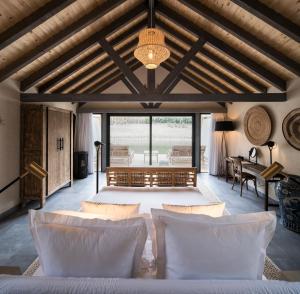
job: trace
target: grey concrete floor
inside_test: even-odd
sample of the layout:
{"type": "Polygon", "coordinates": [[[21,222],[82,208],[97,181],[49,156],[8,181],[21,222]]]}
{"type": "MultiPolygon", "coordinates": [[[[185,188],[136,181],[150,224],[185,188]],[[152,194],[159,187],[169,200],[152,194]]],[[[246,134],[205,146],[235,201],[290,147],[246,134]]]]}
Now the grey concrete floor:
{"type": "MultiPolygon", "coordinates": [[[[19,210],[4,220],[0,222],[0,266],[19,266],[23,272],[30,265],[37,256],[28,226],[28,208],[38,208],[38,203],[31,203],[27,208],[19,210]]],[[[253,192],[244,190],[243,197],[239,197],[239,191],[238,186],[233,190],[231,190],[231,184],[224,181],[224,179],[211,176],[207,174],[199,174],[198,187],[204,184],[216,193],[220,200],[226,202],[226,206],[230,213],[234,214],[263,211],[263,206],[264,202],[263,198],[257,198],[253,192]]],[[[283,270],[300,270],[300,235],[287,230],[278,222],[275,235],[268,248],[267,253],[270,258],[283,270]]],[[[50,211],[66,209],[67,210],[78,210],[80,206],[80,201],[88,199],[95,194],[95,176],[91,175],[87,179],[74,181],[74,186],[62,189],[47,199],[47,203],[43,209],[45,211],[50,211]]],[[[100,180],[101,184],[105,183],[105,177],[102,173],[100,180]]]]}

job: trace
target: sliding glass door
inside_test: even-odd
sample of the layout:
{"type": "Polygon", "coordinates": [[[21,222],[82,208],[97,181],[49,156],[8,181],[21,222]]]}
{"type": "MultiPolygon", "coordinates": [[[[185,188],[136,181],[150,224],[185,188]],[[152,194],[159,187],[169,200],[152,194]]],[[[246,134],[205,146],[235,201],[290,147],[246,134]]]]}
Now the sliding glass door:
{"type": "Polygon", "coordinates": [[[192,167],[192,159],[193,151],[192,153],[193,121],[192,116],[152,116],[152,166],[171,166],[192,167]]]}
{"type": "Polygon", "coordinates": [[[200,141],[200,171],[203,172],[208,172],[209,168],[209,154],[211,138],[211,114],[201,114],[201,122],[200,127],[201,125],[200,134],[201,132],[200,141]]]}
{"type": "Polygon", "coordinates": [[[109,149],[110,166],[148,166],[150,161],[149,159],[150,155],[150,120],[148,116],[109,116],[109,126],[110,124],[109,132],[110,136],[109,141],[110,151],[109,149]]]}
{"type": "Polygon", "coordinates": [[[109,166],[180,166],[193,167],[193,116],[189,115],[185,116],[163,115],[109,115],[109,166]]]}

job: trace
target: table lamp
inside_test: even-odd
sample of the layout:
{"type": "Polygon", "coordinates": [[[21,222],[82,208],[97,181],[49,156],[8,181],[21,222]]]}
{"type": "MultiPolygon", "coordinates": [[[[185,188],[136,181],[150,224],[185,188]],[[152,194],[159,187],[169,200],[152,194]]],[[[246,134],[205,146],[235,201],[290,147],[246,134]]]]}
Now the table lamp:
{"type": "Polygon", "coordinates": [[[25,173],[24,173],[15,179],[7,185],[4,188],[0,189],[0,194],[10,187],[11,186],[16,182],[20,180],[29,174],[31,174],[40,179],[41,180],[47,176],[47,171],[45,170],[39,165],[35,162],[31,162],[30,164],[25,167],[25,173]]]}
{"type": "Polygon", "coordinates": [[[272,164],[260,173],[260,177],[261,175],[265,180],[269,180],[279,173],[285,176],[286,174],[281,171],[285,168],[280,164],[281,163],[275,162],[272,164]]]}

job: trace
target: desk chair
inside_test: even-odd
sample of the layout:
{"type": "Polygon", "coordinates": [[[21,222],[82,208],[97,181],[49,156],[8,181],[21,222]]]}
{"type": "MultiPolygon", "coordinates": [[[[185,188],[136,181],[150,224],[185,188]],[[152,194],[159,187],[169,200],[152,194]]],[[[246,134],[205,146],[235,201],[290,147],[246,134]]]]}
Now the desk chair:
{"type": "Polygon", "coordinates": [[[246,183],[246,187],[248,191],[248,182],[249,180],[253,181],[257,197],[259,197],[257,189],[257,180],[255,176],[249,173],[245,172],[242,171],[242,160],[237,158],[233,158],[232,160],[233,172],[233,180],[232,191],[238,179],[240,182],[240,196],[242,197],[243,186],[245,182],[246,183]]]}

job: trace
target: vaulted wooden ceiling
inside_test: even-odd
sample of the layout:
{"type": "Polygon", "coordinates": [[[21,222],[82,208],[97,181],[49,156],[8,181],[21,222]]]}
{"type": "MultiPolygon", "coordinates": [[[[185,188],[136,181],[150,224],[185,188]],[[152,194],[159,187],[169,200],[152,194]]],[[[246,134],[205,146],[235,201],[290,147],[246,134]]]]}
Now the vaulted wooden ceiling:
{"type": "MultiPolygon", "coordinates": [[[[262,100],[284,100],[283,96],[275,98],[266,94],[267,88],[273,86],[284,92],[286,91],[286,82],[300,75],[300,2],[296,0],[199,0],[163,0],[159,1],[121,0],[12,0],[0,2],[0,82],[10,77],[19,81],[21,91],[25,92],[33,86],[37,87],[39,93],[52,94],[52,100],[59,99],[58,94],[92,94],[92,101],[97,100],[98,95],[121,79],[133,93],[149,96],[149,92],[168,96],[180,79],[194,87],[207,97],[211,94],[220,94],[224,99],[214,101],[230,101],[230,94],[238,94],[231,97],[244,97],[245,102],[259,93],[262,100]],[[148,26],[151,12],[154,24],[165,32],[167,44],[171,51],[171,57],[161,65],[171,73],[155,90],[153,71],[149,71],[147,86],[143,85],[132,72],[143,65],[133,57],[133,51],[137,44],[139,31],[148,26]]],[[[31,98],[28,94],[22,96],[24,100],[31,98]]],[[[37,99],[42,99],[47,96],[39,95],[37,99]]]]}

